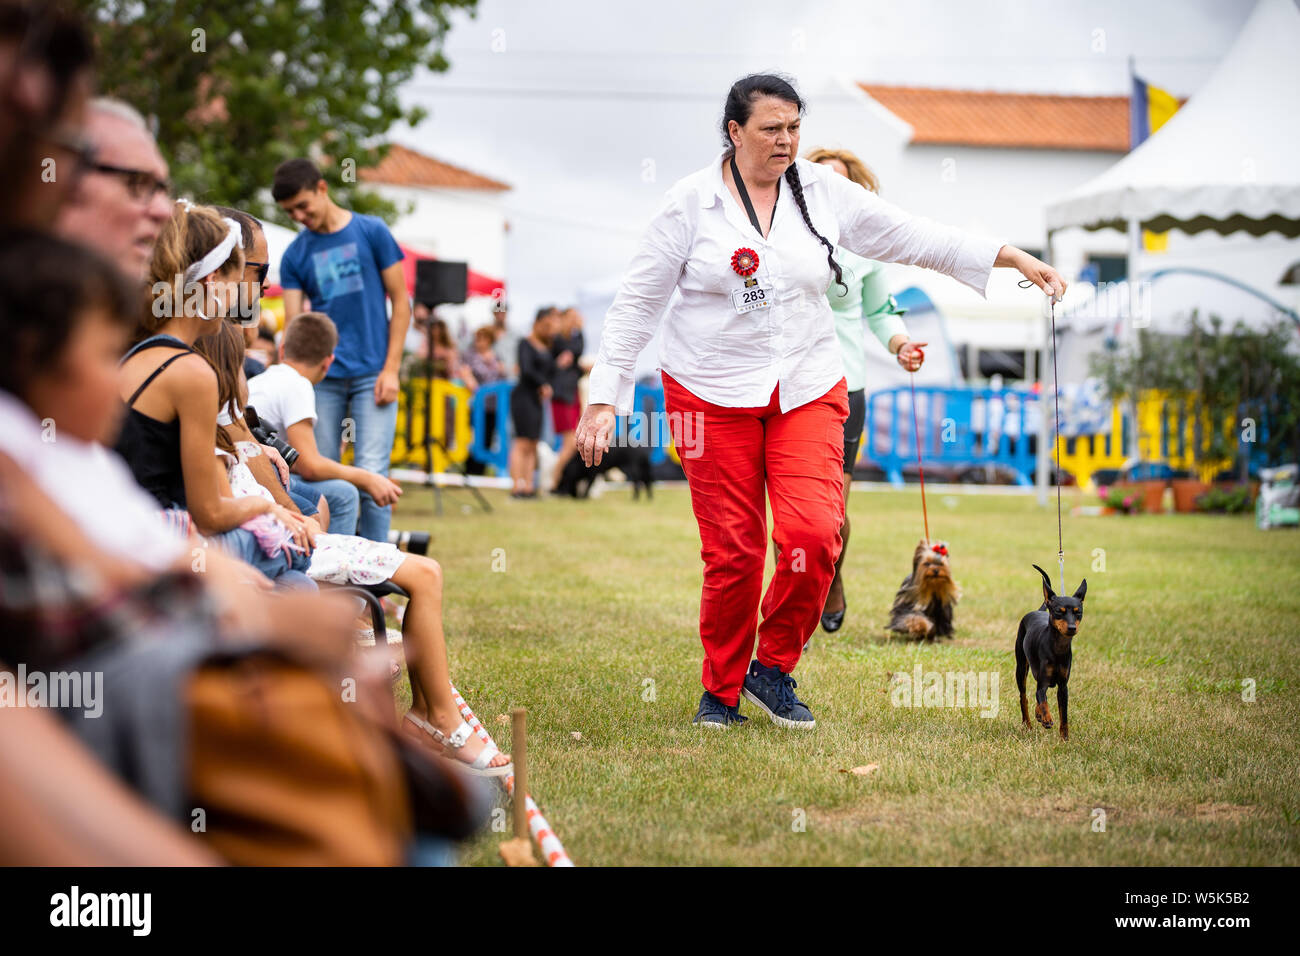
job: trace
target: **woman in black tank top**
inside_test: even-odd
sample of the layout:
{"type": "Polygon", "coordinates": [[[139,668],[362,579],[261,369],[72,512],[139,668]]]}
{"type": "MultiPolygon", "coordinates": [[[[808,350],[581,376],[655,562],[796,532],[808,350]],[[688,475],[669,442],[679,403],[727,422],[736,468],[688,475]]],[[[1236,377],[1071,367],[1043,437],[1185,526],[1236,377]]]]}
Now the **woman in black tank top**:
{"type": "Polygon", "coordinates": [[[198,338],[219,328],[236,297],[244,268],[239,226],[205,207],[179,204],[159,235],[147,282],[154,295],[141,320],[140,341],[123,359],[126,414],[116,447],[139,481],[164,507],[178,505],[188,510],[198,531],[208,536],[234,530],[250,518],[271,511],[283,512],[286,523],[295,528],[302,519],[260,498],[228,498],[221,496],[215,452],[218,410],[216,377],[206,359],[193,353],[191,346],[198,338]]]}
{"type": "Polygon", "coordinates": [[[167,423],[146,415],[134,408],[137,399],[161,373],[178,359],[193,351],[187,344],[169,335],[155,335],[137,344],[124,356],[124,362],[143,350],[164,347],[185,349],[168,357],[147,377],[126,402],[126,411],[115,449],[126,461],[139,484],[156,499],[163,508],[174,507],[187,508],[181,460],[179,416],[167,423]]]}

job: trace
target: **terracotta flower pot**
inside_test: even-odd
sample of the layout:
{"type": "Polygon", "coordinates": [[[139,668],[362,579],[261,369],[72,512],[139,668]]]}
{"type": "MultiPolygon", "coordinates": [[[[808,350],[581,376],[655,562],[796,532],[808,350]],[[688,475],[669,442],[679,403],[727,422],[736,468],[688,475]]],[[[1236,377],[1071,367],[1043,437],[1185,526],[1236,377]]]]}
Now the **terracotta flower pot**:
{"type": "Polygon", "coordinates": [[[1163,502],[1164,492],[1167,482],[1163,480],[1145,480],[1137,483],[1143,497],[1143,511],[1148,514],[1159,514],[1163,512],[1163,502]]]}
{"type": "Polygon", "coordinates": [[[1180,513],[1192,513],[1196,511],[1195,499],[1209,489],[1209,485],[1197,479],[1174,479],[1172,483],[1175,512],[1180,513]]]}

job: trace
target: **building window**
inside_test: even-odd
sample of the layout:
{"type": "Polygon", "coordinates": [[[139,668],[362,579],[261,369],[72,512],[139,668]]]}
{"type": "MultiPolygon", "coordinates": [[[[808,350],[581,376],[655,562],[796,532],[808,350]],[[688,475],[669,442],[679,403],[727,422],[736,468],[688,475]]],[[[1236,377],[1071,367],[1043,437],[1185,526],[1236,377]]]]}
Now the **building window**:
{"type": "Polygon", "coordinates": [[[986,379],[996,374],[1000,374],[1004,380],[1024,380],[1026,371],[1025,352],[1016,350],[979,349],[977,359],[979,376],[986,379]]]}
{"type": "Polygon", "coordinates": [[[1089,271],[1095,270],[1096,274],[1094,282],[1098,284],[1122,281],[1127,277],[1127,269],[1128,265],[1126,256],[1096,255],[1089,255],[1088,261],[1089,271]]]}

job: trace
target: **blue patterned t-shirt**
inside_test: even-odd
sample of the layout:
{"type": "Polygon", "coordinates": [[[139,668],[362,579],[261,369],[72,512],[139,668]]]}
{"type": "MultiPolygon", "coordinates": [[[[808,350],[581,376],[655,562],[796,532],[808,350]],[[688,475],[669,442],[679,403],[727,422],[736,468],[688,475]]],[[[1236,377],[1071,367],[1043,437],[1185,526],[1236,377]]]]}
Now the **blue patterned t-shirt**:
{"type": "Polygon", "coordinates": [[[388,353],[389,319],[381,272],[404,257],[386,224],[378,217],[353,213],[347,225],[336,233],[320,234],[304,228],[289,245],[281,259],[280,274],[282,288],[302,290],[313,310],[328,314],[337,326],[339,340],[327,378],[360,377],[380,372],[388,353]]]}

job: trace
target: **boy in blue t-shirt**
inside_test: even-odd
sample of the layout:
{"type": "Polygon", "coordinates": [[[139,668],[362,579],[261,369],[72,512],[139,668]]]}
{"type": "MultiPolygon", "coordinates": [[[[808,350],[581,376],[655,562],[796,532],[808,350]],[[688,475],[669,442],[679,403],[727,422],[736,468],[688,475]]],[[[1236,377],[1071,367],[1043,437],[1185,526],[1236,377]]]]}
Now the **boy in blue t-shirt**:
{"type": "MultiPolygon", "coordinates": [[[[403,254],[382,219],[345,210],[333,202],[319,169],[307,159],[291,159],[275,170],[271,196],[303,229],[284,252],[280,267],[286,323],[305,310],[304,298],[332,319],[339,333],[334,362],[325,379],[315,386],[317,419],[314,430],[318,448],[325,455],[338,461],[345,420],[351,420],[356,467],[387,476],[395,435],[400,360],[410,317],[410,304],[401,265],[403,254]],[[391,322],[385,299],[392,299],[391,322]]],[[[358,535],[372,540],[387,541],[392,506],[380,507],[368,494],[362,493],[358,535]]]]}

